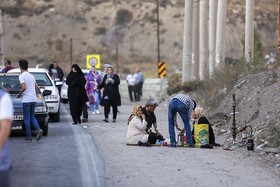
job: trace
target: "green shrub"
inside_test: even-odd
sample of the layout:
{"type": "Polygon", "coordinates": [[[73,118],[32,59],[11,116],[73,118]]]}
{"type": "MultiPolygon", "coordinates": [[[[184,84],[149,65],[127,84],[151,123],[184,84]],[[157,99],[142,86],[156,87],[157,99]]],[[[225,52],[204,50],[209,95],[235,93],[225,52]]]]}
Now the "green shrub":
{"type": "Polygon", "coordinates": [[[125,9],[121,9],[119,10],[118,11],[116,17],[116,21],[117,25],[125,25],[131,22],[131,21],[133,17],[133,13],[125,9]]]}

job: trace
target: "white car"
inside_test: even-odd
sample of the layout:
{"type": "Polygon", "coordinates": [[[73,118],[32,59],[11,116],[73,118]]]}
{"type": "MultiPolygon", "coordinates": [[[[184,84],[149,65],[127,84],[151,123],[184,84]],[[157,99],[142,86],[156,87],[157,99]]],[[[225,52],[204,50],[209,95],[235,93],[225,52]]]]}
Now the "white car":
{"type": "MultiPolygon", "coordinates": [[[[41,68],[28,68],[28,71],[32,74],[33,74],[38,85],[42,93],[43,93],[44,90],[48,90],[52,91],[51,95],[45,96],[44,98],[48,108],[49,114],[49,116],[53,123],[54,122],[59,122],[60,120],[60,97],[58,89],[56,86],[58,86],[62,84],[62,82],[55,82],[51,77],[48,72],[48,70],[41,68]]],[[[9,73],[20,72],[20,69],[18,68],[14,69],[12,69],[7,72],[9,73]]]]}
{"type": "MultiPolygon", "coordinates": [[[[61,99],[63,103],[67,103],[68,101],[68,93],[67,95],[68,85],[66,83],[65,79],[64,82],[61,88],[61,99]]],[[[90,70],[88,69],[82,69],[82,73],[83,72],[85,77],[86,77],[90,70]]]]}

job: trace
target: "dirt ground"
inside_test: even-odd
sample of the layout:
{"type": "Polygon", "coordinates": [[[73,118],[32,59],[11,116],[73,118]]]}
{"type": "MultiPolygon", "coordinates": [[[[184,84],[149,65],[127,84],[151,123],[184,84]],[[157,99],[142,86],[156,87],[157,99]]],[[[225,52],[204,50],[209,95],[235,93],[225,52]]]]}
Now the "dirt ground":
{"type": "MultiPolygon", "coordinates": [[[[89,114],[89,122],[83,124],[85,128],[92,136],[104,160],[106,168],[106,174],[105,178],[107,186],[119,186],[123,187],[130,186],[185,186],[189,185],[196,186],[256,186],[280,186],[279,168],[275,168],[262,162],[263,158],[255,156],[255,151],[248,151],[244,148],[229,151],[219,147],[212,149],[190,148],[174,148],[155,146],[149,147],[127,146],[126,141],[127,119],[135,103],[124,101],[122,106],[119,109],[120,113],[118,114],[117,123],[111,123],[112,115],[108,117],[110,120],[108,124],[102,121],[104,119],[102,106],[100,109],[101,113],[98,115],[89,114]]],[[[157,107],[155,112],[158,120],[158,125],[159,131],[168,139],[167,104],[162,103],[157,107]]],[[[139,104],[144,104],[144,101],[139,104]]]]}

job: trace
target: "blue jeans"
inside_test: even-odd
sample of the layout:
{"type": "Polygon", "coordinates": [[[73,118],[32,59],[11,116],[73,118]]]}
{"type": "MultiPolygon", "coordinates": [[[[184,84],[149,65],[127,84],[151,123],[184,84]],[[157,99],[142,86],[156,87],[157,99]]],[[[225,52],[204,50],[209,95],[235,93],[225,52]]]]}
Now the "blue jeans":
{"type": "Polygon", "coordinates": [[[26,132],[27,138],[31,138],[31,123],[32,123],[36,130],[40,129],[40,127],[34,115],[36,103],[35,102],[31,102],[29,103],[23,103],[23,110],[24,120],[26,132]]]}
{"type": "Polygon", "coordinates": [[[173,144],[177,143],[176,142],[175,129],[175,114],[178,113],[181,117],[184,124],[184,126],[186,134],[187,142],[189,146],[193,146],[194,145],[193,143],[191,130],[190,123],[190,117],[192,116],[187,116],[188,111],[189,109],[184,103],[177,99],[172,99],[169,104],[168,111],[168,125],[170,138],[170,142],[173,144]]]}

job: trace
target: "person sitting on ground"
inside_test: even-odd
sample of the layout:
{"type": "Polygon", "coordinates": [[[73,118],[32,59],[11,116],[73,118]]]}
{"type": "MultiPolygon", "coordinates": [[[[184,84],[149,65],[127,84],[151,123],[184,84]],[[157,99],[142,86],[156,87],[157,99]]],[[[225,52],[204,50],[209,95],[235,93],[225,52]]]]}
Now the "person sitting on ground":
{"type": "Polygon", "coordinates": [[[157,138],[159,141],[163,141],[165,140],[159,131],[158,132],[157,125],[157,121],[156,117],[154,113],[155,109],[158,105],[158,104],[155,99],[149,99],[146,103],[146,105],[142,108],[142,112],[145,116],[146,120],[148,124],[147,125],[146,132],[150,134],[156,134],[157,138]],[[155,133],[152,132],[152,126],[154,127],[155,133]]]}
{"type": "Polygon", "coordinates": [[[216,143],[215,142],[215,136],[211,125],[207,118],[205,116],[205,112],[203,108],[201,107],[196,107],[194,111],[194,112],[193,116],[195,121],[194,122],[194,126],[192,131],[193,139],[194,144],[198,144],[195,140],[196,138],[194,134],[198,126],[195,125],[203,124],[207,124],[207,127],[206,132],[208,129],[208,134],[204,137],[209,137],[209,141],[208,142],[204,144],[201,141],[200,143],[202,148],[213,148],[213,146],[220,146],[220,144],[216,143]]]}
{"type": "Polygon", "coordinates": [[[134,105],[133,111],[129,118],[128,119],[127,138],[127,144],[133,144],[141,146],[151,146],[151,144],[155,144],[156,142],[156,138],[155,134],[149,134],[146,132],[147,124],[148,124],[145,118],[145,116],[146,115],[142,114],[142,108],[140,105],[136,105],[135,107],[134,105]]]}

